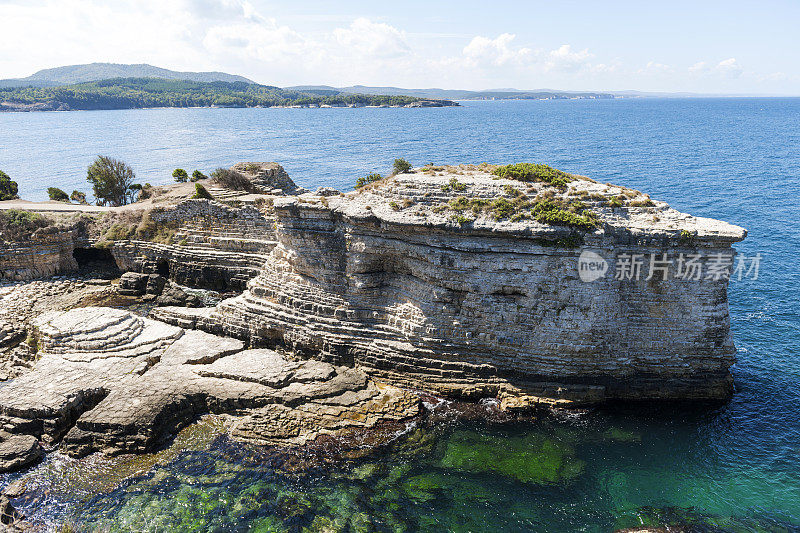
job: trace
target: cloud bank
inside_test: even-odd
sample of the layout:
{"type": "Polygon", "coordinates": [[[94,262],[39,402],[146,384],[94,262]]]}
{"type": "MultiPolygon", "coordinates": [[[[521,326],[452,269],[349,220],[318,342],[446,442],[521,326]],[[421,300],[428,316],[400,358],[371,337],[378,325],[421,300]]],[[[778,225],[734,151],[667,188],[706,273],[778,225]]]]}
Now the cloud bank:
{"type": "Polygon", "coordinates": [[[773,83],[791,78],[781,73],[751,73],[733,57],[717,60],[699,57],[692,65],[669,65],[654,58],[642,64],[627,64],[618,57],[604,57],[587,47],[561,42],[539,47],[525,42],[517,34],[506,32],[494,35],[450,36],[451,47],[433,52],[421,36],[380,20],[360,16],[322,31],[310,31],[281,22],[280,14],[263,12],[246,0],[119,0],[111,3],[99,0],[0,0],[0,77],[21,77],[41,68],[87,62],[149,63],[178,70],[221,70],[249,77],[264,84],[285,85],[305,83],[343,85],[362,83],[423,87],[440,86],[478,89],[496,87],[586,89],[624,89],[682,80],[699,84],[705,78],[719,88],[747,78],[773,83]]]}

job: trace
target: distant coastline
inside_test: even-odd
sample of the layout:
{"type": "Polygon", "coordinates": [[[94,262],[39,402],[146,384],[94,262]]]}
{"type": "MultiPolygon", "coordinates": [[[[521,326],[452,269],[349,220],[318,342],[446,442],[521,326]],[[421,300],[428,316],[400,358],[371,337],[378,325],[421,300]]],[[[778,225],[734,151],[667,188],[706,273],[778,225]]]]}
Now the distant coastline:
{"type": "Polygon", "coordinates": [[[227,82],[221,81],[203,82],[154,78],[116,78],[105,80],[48,87],[29,86],[0,88],[0,111],[11,112],[93,110],[211,107],[228,108],[286,107],[309,108],[340,107],[387,107],[410,108],[459,106],[455,101],[399,95],[369,95],[349,93],[329,94],[325,95],[245,82],[227,82]]]}

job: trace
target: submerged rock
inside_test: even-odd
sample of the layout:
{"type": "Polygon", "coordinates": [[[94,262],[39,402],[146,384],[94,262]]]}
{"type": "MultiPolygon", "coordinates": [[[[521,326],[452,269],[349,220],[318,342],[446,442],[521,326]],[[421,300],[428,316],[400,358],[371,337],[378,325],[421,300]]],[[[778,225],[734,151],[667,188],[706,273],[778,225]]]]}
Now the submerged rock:
{"type": "Polygon", "coordinates": [[[494,439],[490,436],[472,432],[464,431],[454,433],[448,440],[440,466],[469,473],[490,473],[499,474],[522,483],[545,484],[556,484],[569,481],[580,475],[584,467],[584,462],[576,458],[574,448],[568,444],[534,434],[521,437],[504,439],[504,445],[501,449],[496,446],[494,439]]]}

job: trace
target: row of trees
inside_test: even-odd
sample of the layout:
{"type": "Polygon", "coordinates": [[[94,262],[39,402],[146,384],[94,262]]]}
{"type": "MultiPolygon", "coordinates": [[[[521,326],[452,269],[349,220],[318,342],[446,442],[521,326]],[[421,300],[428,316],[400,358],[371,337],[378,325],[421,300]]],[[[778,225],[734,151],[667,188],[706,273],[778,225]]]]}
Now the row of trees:
{"type": "Polygon", "coordinates": [[[144,108],[157,107],[241,107],[303,105],[404,105],[421,100],[415,97],[399,96],[351,94],[319,94],[282,89],[277,87],[239,82],[195,82],[180,80],[166,80],[146,78],[125,78],[53,87],[29,87],[0,89],[0,101],[13,102],[21,104],[52,104],[56,107],[63,105],[75,110],[144,108]]]}
{"type": "MultiPolygon", "coordinates": [[[[173,171],[172,175],[176,182],[186,182],[190,179],[187,171],[181,168],[177,168],[173,171]]],[[[196,182],[203,179],[207,179],[207,176],[198,170],[193,170],[191,177],[191,181],[196,182]]]]}

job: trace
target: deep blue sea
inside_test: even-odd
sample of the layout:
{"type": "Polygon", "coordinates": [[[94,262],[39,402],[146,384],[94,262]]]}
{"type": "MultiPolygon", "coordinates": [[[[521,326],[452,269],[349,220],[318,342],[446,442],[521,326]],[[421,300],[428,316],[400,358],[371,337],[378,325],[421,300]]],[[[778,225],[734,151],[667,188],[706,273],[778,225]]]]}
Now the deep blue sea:
{"type": "Polygon", "coordinates": [[[298,473],[285,471],[268,451],[250,452],[221,438],[188,437],[150,463],[139,458],[133,477],[105,486],[96,479],[121,468],[98,458],[81,463],[54,455],[27,475],[35,488],[18,506],[49,525],[67,520],[81,527],[89,524],[122,531],[296,531],[303,530],[604,531],[650,523],[690,524],[697,531],[800,531],[800,99],[736,99],[652,99],[464,102],[459,108],[421,109],[186,109],[0,114],[0,168],[18,181],[23,199],[42,200],[47,186],[87,190],[84,171],[96,154],[112,155],[131,164],[142,183],[168,183],[174,167],[207,172],[240,161],[279,161],[300,186],[349,189],[359,175],[388,171],[394,158],[403,157],[415,164],[537,162],[642,190],[684,212],[722,219],[746,228],[750,236],[736,247],[741,254],[763,256],[758,278],[730,282],[731,327],[738,350],[733,400],[720,407],[690,408],[668,405],[584,412],[508,426],[446,419],[419,425],[395,449],[298,473]]]}

